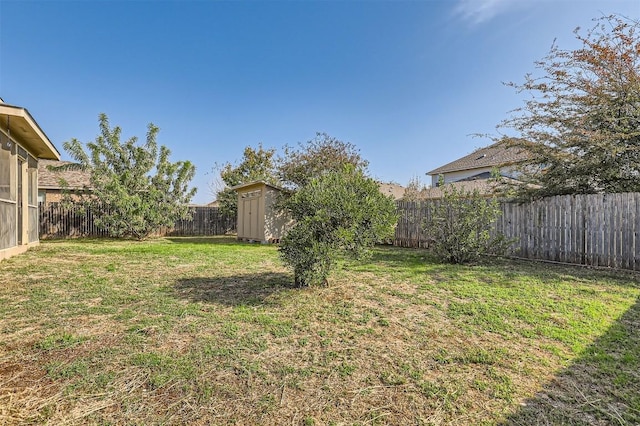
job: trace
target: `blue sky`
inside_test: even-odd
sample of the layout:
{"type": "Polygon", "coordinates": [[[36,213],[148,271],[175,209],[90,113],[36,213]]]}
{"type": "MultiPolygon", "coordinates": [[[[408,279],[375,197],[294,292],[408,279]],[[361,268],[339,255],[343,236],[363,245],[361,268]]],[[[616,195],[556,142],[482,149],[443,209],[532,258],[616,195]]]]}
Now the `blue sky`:
{"type": "Polygon", "coordinates": [[[348,1],[66,1],[0,0],[0,95],[7,103],[27,108],[67,160],[62,144],[73,137],[87,143],[98,135],[98,113],[105,112],[113,125],[122,127],[124,136],[144,137],[149,121],[160,127],[158,142],[171,148],[173,160],[191,160],[198,168],[193,184],[199,190],[193,202],[206,203],[214,198],[208,185],[215,180],[214,164],[240,161],[245,145],[279,148],[308,140],[320,131],[355,144],[369,162],[372,177],[402,184],[429,171],[491,142],[470,135],[495,132],[495,126],[525,99],[501,83],[521,80],[548,51],[554,39],[562,49],[578,47],[572,32],[575,27],[589,28],[594,17],[616,12],[635,19],[640,18],[640,0],[484,0],[348,1]]]}

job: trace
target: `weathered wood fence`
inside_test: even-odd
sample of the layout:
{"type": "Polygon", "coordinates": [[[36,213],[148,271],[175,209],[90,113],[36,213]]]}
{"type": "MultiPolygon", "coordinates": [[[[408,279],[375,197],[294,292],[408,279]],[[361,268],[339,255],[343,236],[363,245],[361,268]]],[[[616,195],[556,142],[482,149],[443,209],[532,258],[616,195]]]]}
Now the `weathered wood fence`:
{"type": "MultiPolygon", "coordinates": [[[[585,265],[640,270],[640,193],[623,193],[618,194],[569,195],[552,197],[529,203],[501,203],[502,215],[495,225],[495,230],[504,234],[507,238],[515,240],[509,254],[519,257],[562,262],[585,265]]],[[[400,217],[396,232],[394,244],[405,247],[424,247],[428,245],[422,225],[429,214],[429,201],[421,202],[397,202],[400,217]]]]}
{"type": "MultiPolygon", "coordinates": [[[[91,211],[87,212],[76,206],[65,206],[59,203],[40,204],[39,214],[40,218],[40,239],[88,237],[109,237],[108,232],[95,226],[94,217],[91,211]]],[[[222,235],[236,231],[236,218],[222,214],[218,207],[191,207],[192,215],[192,220],[178,220],[173,227],[160,229],[156,236],[205,236],[222,235]]]]}
{"type": "MultiPolygon", "coordinates": [[[[530,203],[501,203],[502,214],[495,226],[495,230],[514,240],[509,254],[518,257],[562,262],[585,265],[640,270],[640,192],[617,194],[573,195],[552,197],[530,203]]],[[[108,234],[95,226],[91,212],[85,214],[74,208],[66,208],[59,204],[40,205],[40,238],[103,237],[108,234]]],[[[216,207],[193,207],[193,220],[178,221],[173,227],[161,230],[158,235],[191,236],[222,235],[236,231],[236,218],[223,215],[216,207]]],[[[429,213],[429,201],[417,202],[398,202],[399,220],[393,244],[404,247],[427,247],[428,243],[422,226],[429,213]]]]}

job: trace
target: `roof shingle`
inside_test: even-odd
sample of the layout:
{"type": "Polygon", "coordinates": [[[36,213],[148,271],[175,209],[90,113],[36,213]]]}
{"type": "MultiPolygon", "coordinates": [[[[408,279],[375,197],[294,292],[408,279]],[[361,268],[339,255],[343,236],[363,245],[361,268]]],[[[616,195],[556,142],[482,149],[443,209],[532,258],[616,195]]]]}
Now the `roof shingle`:
{"type": "Polygon", "coordinates": [[[51,170],[50,167],[53,168],[75,163],[67,161],[62,161],[44,160],[42,159],[38,161],[38,187],[41,189],[61,189],[60,178],[64,179],[67,183],[69,189],[82,189],[86,187],[90,187],[90,172],[83,170],[51,170]]]}

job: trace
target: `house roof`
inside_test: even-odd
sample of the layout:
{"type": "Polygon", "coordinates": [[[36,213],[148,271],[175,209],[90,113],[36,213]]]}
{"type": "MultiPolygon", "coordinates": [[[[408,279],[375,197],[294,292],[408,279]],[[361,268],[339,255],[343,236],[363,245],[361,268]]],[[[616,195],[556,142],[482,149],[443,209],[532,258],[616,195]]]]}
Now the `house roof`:
{"type": "Polygon", "coordinates": [[[11,137],[17,141],[22,145],[36,157],[46,159],[59,160],[61,155],[28,111],[24,108],[7,104],[0,100],[0,128],[11,135],[11,137]]]}
{"type": "Polygon", "coordinates": [[[451,162],[428,172],[427,175],[437,175],[445,173],[491,167],[499,167],[520,162],[527,158],[527,153],[516,147],[506,147],[498,142],[491,145],[477,150],[468,155],[451,162]]]}
{"type": "Polygon", "coordinates": [[[406,189],[402,186],[397,184],[391,183],[379,183],[379,188],[380,192],[386,196],[393,196],[394,200],[398,200],[402,198],[406,189]]]}
{"type": "Polygon", "coordinates": [[[68,185],[69,189],[81,189],[86,187],[90,187],[90,172],[85,170],[76,169],[62,170],[52,170],[54,168],[75,163],[64,161],[39,160],[38,165],[38,185],[39,189],[62,189],[62,186],[59,180],[64,179],[68,185]]]}

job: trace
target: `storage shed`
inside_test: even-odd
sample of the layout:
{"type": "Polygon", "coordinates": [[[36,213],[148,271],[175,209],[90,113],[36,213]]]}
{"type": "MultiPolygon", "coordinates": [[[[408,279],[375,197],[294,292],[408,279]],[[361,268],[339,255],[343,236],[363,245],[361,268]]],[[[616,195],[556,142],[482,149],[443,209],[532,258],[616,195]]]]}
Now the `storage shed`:
{"type": "Polygon", "coordinates": [[[287,217],[275,208],[275,204],[282,189],[263,181],[255,181],[230,188],[237,192],[238,201],[237,232],[237,240],[266,243],[278,242],[284,235],[290,222],[287,217]]]}
{"type": "Polygon", "coordinates": [[[39,243],[38,182],[38,159],[60,160],[60,154],[26,109],[6,104],[0,98],[0,260],[25,251],[30,247],[39,243]]]}

